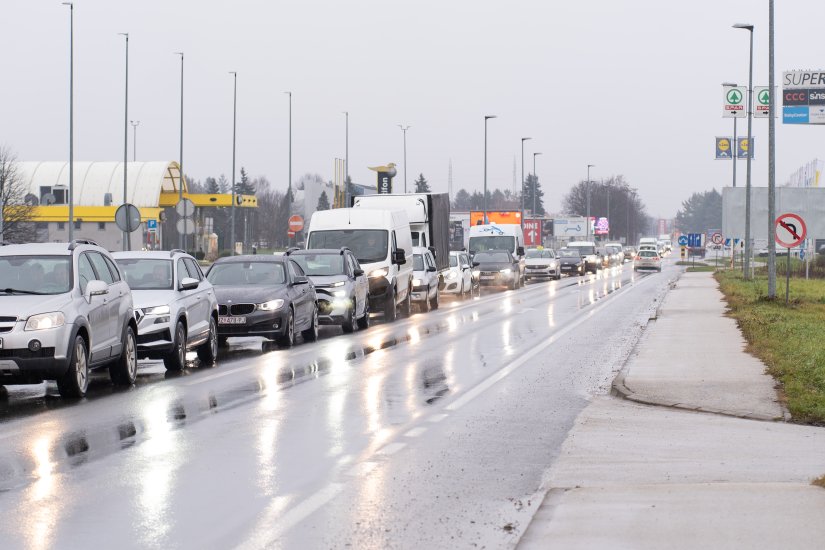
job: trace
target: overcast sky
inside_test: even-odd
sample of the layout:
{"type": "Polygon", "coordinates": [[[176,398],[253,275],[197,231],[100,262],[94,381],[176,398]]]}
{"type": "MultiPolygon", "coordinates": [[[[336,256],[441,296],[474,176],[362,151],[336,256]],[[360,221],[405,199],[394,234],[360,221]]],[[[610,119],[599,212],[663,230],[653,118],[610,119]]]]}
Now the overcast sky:
{"type": "MultiPolygon", "coordinates": [[[[172,52],[186,52],[184,169],[197,179],[231,173],[232,133],[232,77],[227,71],[238,71],[237,165],[286,189],[288,172],[288,90],[293,91],[293,177],[314,171],[331,180],[335,158],[344,156],[344,114],[350,112],[350,172],[356,182],[375,182],[367,167],[395,161],[399,169],[395,188],[403,188],[403,146],[399,123],[412,125],[407,134],[408,184],[422,171],[435,191],[447,191],[448,165],[452,159],[454,190],[483,188],[484,114],[499,116],[489,123],[488,188],[512,188],[514,157],[520,165],[520,137],[532,136],[525,149],[526,172],[530,172],[534,151],[548,210],[556,212],[567,189],[586,176],[586,164],[594,164],[592,179],[623,174],[655,216],[672,217],[690,193],[731,185],[731,162],[714,161],[714,135],[730,135],[733,121],[721,118],[722,81],[748,82],[748,32],[730,28],[734,22],[755,24],[754,85],[768,85],[767,0],[598,0],[584,1],[381,0],[223,1],[195,0],[76,0],[75,5],[75,160],[120,160],[123,155],[124,38],[118,32],[130,32],[130,119],[141,121],[137,131],[137,160],[178,159],[180,61],[172,52]]],[[[0,28],[4,75],[0,91],[0,140],[23,161],[68,159],[68,9],[57,0],[4,0],[0,28]]],[[[778,3],[776,46],[777,84],[783,70],[824,68],[825,54],[822,37],[825,2],[786,0],[778,3]]],[[[825,153],[825,127],[784,126],[777,123],[777,180],[780,185],[803,164],[825,153]]],[[[756,159],[753,165],[753,185],[767,185],[767,120],[754,120],[756,159]]],[[[745,185],[745,162],[740,162],[739,185],[745,185]]]]}

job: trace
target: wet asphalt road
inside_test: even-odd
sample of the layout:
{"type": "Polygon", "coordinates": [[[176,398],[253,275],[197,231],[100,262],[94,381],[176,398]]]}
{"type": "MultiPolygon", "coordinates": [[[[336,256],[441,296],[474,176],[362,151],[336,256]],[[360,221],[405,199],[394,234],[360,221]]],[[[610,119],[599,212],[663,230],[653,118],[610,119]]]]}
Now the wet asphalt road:
{"type": "Polygon", "coordinates": [[[200,367],[195,360],[180,376],[168,377],[160,363],[141,363],[137,386],[121,392],[110,387],[105,372],[96,376],[88,398],[75,402],[59,399],[53,386],[10,387],[0,399],[0,544],[4,548],[69,548],[92,547],[143,548],[503,548],[516,542],[539,504],[542,475],[551,465],[574,420],[593,394],[604,393],[634,344],[641,327],[677,269],[668,263],[662,274],[633,273],[630,264],[581,278],[532,283],[517,291],[486,291],[471,300],[442,299],[442,309],[347,335],[332,327],[323,329],[321,341],[281,351],[256,339],[233,339],[214,367],[200,367]]]}

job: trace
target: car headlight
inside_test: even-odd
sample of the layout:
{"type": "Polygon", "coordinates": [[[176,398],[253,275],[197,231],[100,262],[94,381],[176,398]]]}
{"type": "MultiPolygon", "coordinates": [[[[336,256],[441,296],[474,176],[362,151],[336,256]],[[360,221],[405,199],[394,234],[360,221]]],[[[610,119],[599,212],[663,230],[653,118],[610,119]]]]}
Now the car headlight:
{"type": "Polygon", "coordinates": [[[372,271],[369,273],[369,277],[371,278],[386,277],[388,274],[388,268],[381,268],[372,271]]]}
{"type": "Polygon", "coordinates": [[[413,286],[416,287],[421,286],[423,283],[424,282],[420,279],[414,279],[413,282],[413,286]]]}
{"type": "Polygon", "coordinates": [[[336,291],[333,293],[335,297],[345,297],[347,294],[348,293],[344,290],[338,290],[340,291],[336,291]]]}
{"type": "Polygon", "coordinates": [[[158,306],[143,308],[142,310],[145,315],[166,315],[170,314],[170,307],[167,305],[158,306]]]}
{"type": "Polygon", "coordinates": [[[458,274],[454,271],[450,271],[445,278],[449,280],[457,278],[458,274]]]}
{"type": "Polygon", "coordinates": [[[510,268],[500,269],[500,273],[505,274],[509,274],[513,271],[510,268]]]}
{"type": "Polygon", "coordinates": [[[263,311],[274,311],[280,309],[284,304],[284,299],[274,299],[276,300],[271,300],[260,304],[256,304],[256,309],[263,311]]]}
{"type": "Polygon", "coordinates": [[[26,331],[32,331],[56,328],[65,325],[65,315],[61,312],[50,312],[31,316],[27,321],[25,328],[26,331]]]}
{"type": "Polygon", "coordinates": [[[480,273],[480,271],[478,270],[472,270],[474,271],[472,273],[475,278],[479,277],[480,273]]]}
{"type": "Polygon", "coordinates": [[[333,283],[329,286],[332,287],[340,287],[345,285],[345,282],[343,281],[340,281],[333,283]]]}

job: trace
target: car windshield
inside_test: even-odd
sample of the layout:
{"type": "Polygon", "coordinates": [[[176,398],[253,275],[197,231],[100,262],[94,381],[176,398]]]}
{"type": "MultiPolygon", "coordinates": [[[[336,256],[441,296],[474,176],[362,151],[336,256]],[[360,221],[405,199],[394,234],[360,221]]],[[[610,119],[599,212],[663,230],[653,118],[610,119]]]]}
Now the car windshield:
{"type": "Polygon", "coordinates": [[[563,258],[579,258],[581,257],[578,251],[576,250],[561,250],[560,253],[560,257],[563,258]]]}
{"type": "Polygon", "coordinates": [[[384,230],[357,230],[332,230],[314,231],[310,233],[308,247],[318,249],[324,248],[339,249],[343,247],[349,248],[361,264],[368,264],[386,260],[388,253],[388,232],[384,230]]]}
{"type": "Polygon", "coordinates": [[[455,256],[451,255],[449,258],[449,266],[452,267],[457,267],[458,265],[458,260],[457,256],[455,256]]]}
{"type": "Polygon", "coordinates": [[[219,263],[214,264],[207,276],[207,280],[215,286],[264,285],[280,285],[286,282],[284,266],[281,262],[234,262],[219,263]]]}
{"type": "Polygon", "coordinates": [[[509,263],[510,259],[507,252],[479,252],[474,257],[474,261],[482,263],[509,263]]]}
{"type": "Polygon", "coordinates": [[[26,294],[43,294],[50,295],[68,293],[72,287],[71,268],[71,256],[6,256],[0,258],[0,296],[19,293],[26,294]]]}
{"type": "Polygon", "coordinates": [[[424,266],[423,255],[419,254],[413,254],[413,271],[422,271],[426,268],[424,266]]]}
{"type": "Polygon", "coordinates": [[[491,250],[515,250],[515,237],[511,236],[482,236],[480,237],[471,237],[469,240],[469,248],[471,252],[483,252],[491,250]]]}
{"type": "Polygon", "coordinates": [[[596,248],[593,246],[576,246],[575,248],[579,251],[582,256],[591,255],[597,254],[596,253],[596,248]]]}
{"type": "Polygon", "coordinates": [[[543,258],[554,258],[555,256],[552,250],[548,249],[539,250],[537,249],[530,249],[526,251],[526,259],[543,258]]]}
{"type": "Polygon", "coordinates": [[[145,258],[117,258],[117,262],[123,271],[127,282],[129,286],[132,290],[169,290],[173,288],[172,265],[172,260],[145,258]]]}
{"type": "Polygon", "coordinates": [[[658,255],[655,251],[649,250],[643,250],[638,254],[642,257],[650,258],[655,257],[659,256],[658,255]]]}
{"type": "Polygon", "coordinates": [[[307,276],[324,276],[339,275],[344,273],[344,266],[343,255],[339,253],[333,254],[299,254],[291,255],[290,258],[300,265],[307,276]]]}

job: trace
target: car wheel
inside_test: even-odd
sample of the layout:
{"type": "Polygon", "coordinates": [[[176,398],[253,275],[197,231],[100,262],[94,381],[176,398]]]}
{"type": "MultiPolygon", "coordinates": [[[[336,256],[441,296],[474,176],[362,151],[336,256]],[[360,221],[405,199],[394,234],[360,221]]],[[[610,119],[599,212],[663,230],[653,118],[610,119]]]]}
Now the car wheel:
{"type": "Polygon", "coordinates": [[[432,302],[431,303],[431,310],[436,310],[439,308],[440,302],[440,293],[438,289],[436,289],[435,297],[434,297],[432,302]]]}
{"type": "Polygon", "coordinates": [[[127,325],[122,340],[123,349],[120,358],[109,365],[110,378],[115,385],[125,386],[129,386],[133,385],[136,379],[137,367],[137,362],[136,339],[132,327],[127,325]]]}
{"type": "Polygon", "coordinates": [[[224,348],[228,346],[228,337],[224,336],[218,336],[217,339],[218,347],[220,348],[224,348]]]}
{"type": "Polygon", "coordinates": [[[367,296],[364,306],[364,312],[362,317],[357,320],[358,328],[363,330],[369,328],[370,323],[370,319],[369,300],[367,296]]]}
{"type": "Polygon", "coordinates": [[[304,341],[313,342],[318,340],[319,333],[319,329],[318,310],[317,305],[314,305],[313,310],[312,318],[310,327],[302,332],[302,336],[304,341]]]}
{"type": "Polygon", "coordinates": [[[283,347],[291,347],[294,343],[294,315],[291,306],[288,311],[288,314],[284,331],[284,335],[279,337],[276,339],[278,344],[283,347]]]}
{"type": "Polygon", "coordinates": [[[425,296],[425,297],[424,301],[419,304],[418,305],[419,310],[423,313],[428,313],[431,309],[431,301],[429,297],[429,287],[425,296]]]}
{"type": "Polygon", "coordinates": [[[203,365],[211,364],[215,362],[218,354],[219,339],[217,333],[217,326],[214,317],[210,317],[209,335],[208,340],[197,349],[197,355],[203,365]]]}
{"type": "Polygon", "coordinates": [[[412,312],[412,292],[411,288],[407,291],[407,296],[402,307],[402,315],[405,317],[410,317],[412,312]]]}
{"type": "Polygon", "coordinates": [[[384,317],[385,321],[390,322],[395,321],[397,316],[396,301],[396,294],[394,288],[390,293],[385,302],[384,307],[384,317]]]}
{"type": "Polygon", "coordinates": [[[348,310],[347,320],[343,322],[341,326],[344,333],[351,333],[355,330],[357,314],[357,302],[354,298],[352,301],[352,306],[348,310]]]}
{"type": "Polygon", "coordinates": [[[78,335],[75,339],[71,350],[69,368],[61,378],[57,380],[57,384],[59,393],[62,397],[70,397],[81,398],[85,396],[88,387],[89,375],[88,361],[86,343],[82,336],[78,335]]]}
{"type": "Polygon", "coordinates": [[[518,278],[516,278],[514,277],[510,285],[509,285],[511,290],[516,290],[518,287],[518,278]]]}
{"type": "Polygon", "coordinates": [[[173,350],[162,359],[167,370],[174,371],[180,371],[185,367],[186,361],[186,329],[182,321],[178,321],[175,331],[174,344],[173,350]]]}

